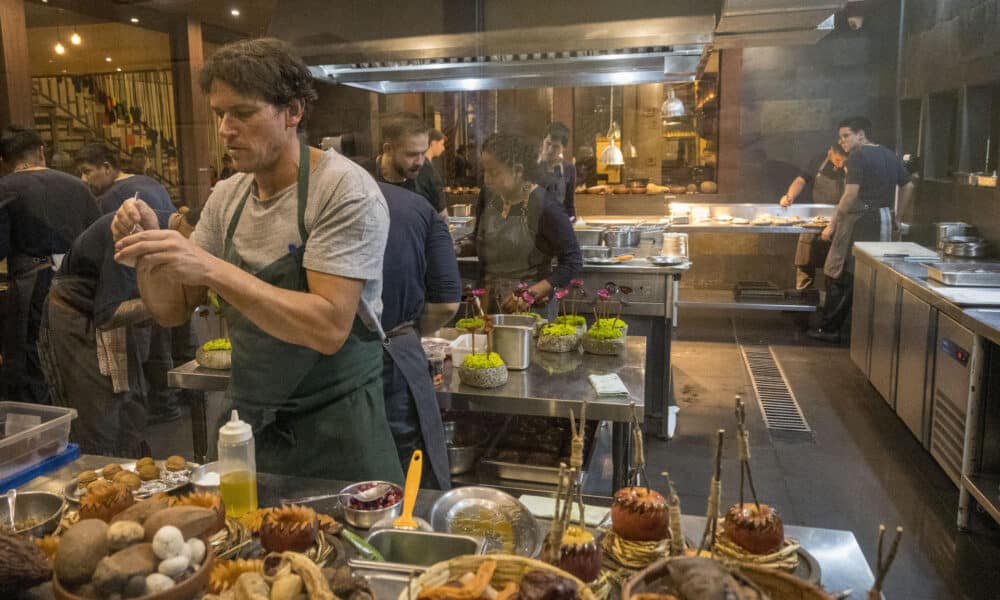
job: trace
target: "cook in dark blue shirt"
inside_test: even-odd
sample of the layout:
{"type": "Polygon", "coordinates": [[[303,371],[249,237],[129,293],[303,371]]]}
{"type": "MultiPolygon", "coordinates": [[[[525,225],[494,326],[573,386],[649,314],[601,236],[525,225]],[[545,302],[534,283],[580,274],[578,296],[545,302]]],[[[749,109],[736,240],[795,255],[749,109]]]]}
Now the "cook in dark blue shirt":
{"type": "Polygon", "coordinates": [[[426,457],[423,482],[427,485],[448,489],[450,485],[449,465],[439,408],[420,339],[420,332],[429,334],[444,325],[456,312],[461,296],[461,282],[451,236],[446,223],[423,197],[395,185],[379,183],[390,212],[390,228],[384,257],[381,324],[388,337],[383,358],[383,387],[387,416],[402,464],[407,465],[413,450],[421,449],[426,457]]]}
{"type": "Polygon", "coordinates": [[[145,175],[126,173],[122,171],[117,153],[106,145],[99,143],[90,143],[85,145],[76,153],[75,160],[83,181],[87,183],[98,199],[102,214],[115,213],[125,200],[136,195],[155,211],[173,212],[175,208],[165,187],[154,179],[145,175]]]}
{"type": "Polygon", "coordinates": [[[562,122],[552,122],[548,127],[540,149],[539,164],[542,168],[542,185],[549,194],[550,198],[562,206],[571,221],[575,220],[575,198],[576,170],[573,163],[564,159],[564,153],[569,141],[569,129],[562,122]]]}

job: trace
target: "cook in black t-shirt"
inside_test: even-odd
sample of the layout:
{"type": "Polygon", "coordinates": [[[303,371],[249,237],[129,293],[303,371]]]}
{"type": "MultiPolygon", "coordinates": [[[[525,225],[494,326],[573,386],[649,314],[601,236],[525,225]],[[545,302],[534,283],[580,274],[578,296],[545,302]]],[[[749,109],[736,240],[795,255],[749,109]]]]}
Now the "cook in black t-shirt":
{"type": "Polygon", "coordinates": [[[118,155],[114,150],[100,143],[91,143],[83,146],[76,154],[75,161],[83,180],[99,198],[99,204],[103,214],[114,213],[126,199],[137,196],[154,210],[170,213],[175,210],[166,187],[150,177],[140,174],[128,174],[121,170],[118,155]]]}

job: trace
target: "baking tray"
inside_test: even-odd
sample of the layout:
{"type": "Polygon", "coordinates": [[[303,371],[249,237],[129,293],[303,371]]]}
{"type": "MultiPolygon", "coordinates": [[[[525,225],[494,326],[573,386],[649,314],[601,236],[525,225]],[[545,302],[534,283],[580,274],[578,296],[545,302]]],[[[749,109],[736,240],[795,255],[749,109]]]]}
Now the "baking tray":
{"type": "Polygon", "coordinates": [[[929,278],[945,285],[954,286],[979,287],[1000,287],[1000,263],[996,262],[935,262],[927,264],[927,273],[929,278]]]}
{"type": "MultiPolygon", "coordinates": [[[[542,466],[525,462],[518,462],[489,457],[497,450],[505,448],[505,444],[510,434],[516,433],[521,417],[517,417],[509,420],[502,431],[493,441],[479,462],[477,471],[480,481],[489,480],[505,480],[531,482],[557,486],[559,482],[559,466],[542,466]]],[[[584,450],[584,472],[589,465],[593,451],[597,428],[597,423],[589,420],[585,431],[584,450]]],[[[568,456],[569,450],[567,438],[563,444],[563,453],[568,456]]],[[[562,419],[566,425],[566,435],[569,436],[568,419],[562,419]]]]}
{"type": "MultiPolygon", "coordinates": [[[[155,480],[143,481],[140,489],[133,492],[133,496],[138,499],[144,499],[158,493],[169,493],[180,489],[190,484],[190,474],[193,469],[197,468],[200,464],[188,461],[186,470],[173,472],[167,471],[165,466],[166,460],[154,460],[161,473],[161,477],[155,480]]],[[[75,477],[65,485],[63,492],[64,498],[74,504],[78,504],[84,493],[78,486],[75,477]]],[[[136,472],[136,462],[129,462],[119,463],[123,470],[136,472]]]]}

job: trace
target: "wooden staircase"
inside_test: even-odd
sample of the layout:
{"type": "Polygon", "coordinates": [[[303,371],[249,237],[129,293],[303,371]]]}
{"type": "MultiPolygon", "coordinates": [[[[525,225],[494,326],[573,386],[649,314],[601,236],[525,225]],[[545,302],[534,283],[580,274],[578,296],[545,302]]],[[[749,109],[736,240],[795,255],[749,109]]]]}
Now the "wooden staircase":
{"type": "Polygon", "coordinates": [[[166,141],[176,139],[171,75],[169,70],[89,76],[90,85],[80,85],[82,77],[75,79],[69,76],[45,76],[32,78],[32,86],[35,126],[50,149],[65,152],[71,156],[86,143],[94,141],[101,142],[118,151],[123,166],[129,164],[132,147],[145,147],[149,153],[147,174],[161,182],[175,198],[177,194],[179,179],[176,154],[166,141]],[[141,108],[141,123],[135,123],[126,118],[111,122],[107,116],[106,104],[100,101],[98,92],[106,96],[113,96],[127,106],[141,108]]]}

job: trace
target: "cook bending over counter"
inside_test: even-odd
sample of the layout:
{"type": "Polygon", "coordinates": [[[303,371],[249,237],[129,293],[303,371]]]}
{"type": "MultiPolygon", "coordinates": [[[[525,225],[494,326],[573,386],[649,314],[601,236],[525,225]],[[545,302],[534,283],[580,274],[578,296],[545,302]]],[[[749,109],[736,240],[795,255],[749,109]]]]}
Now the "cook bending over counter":
{"type": "Polygon", "coordinates": [[[484,176],[484,186],[477,203],[477,219],[473,237],[480,266],[481,282],[490,292],[491,299],[498,300],[504,312],[528,311],[533,306],[515,287],[520,281],[528,284],[527,292],[534,301],[534,308],[545,307],[555,287],[565,287],[582,269],[582,257],[570,220],[562,206],[550,198],[545,189],[537,185],[542,176],[537,159],[537,145],[519,136],[496,133],[485,142],[481,159],[484,176]]]}

